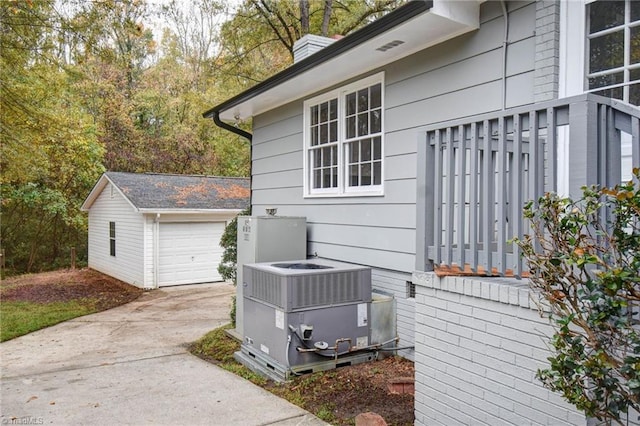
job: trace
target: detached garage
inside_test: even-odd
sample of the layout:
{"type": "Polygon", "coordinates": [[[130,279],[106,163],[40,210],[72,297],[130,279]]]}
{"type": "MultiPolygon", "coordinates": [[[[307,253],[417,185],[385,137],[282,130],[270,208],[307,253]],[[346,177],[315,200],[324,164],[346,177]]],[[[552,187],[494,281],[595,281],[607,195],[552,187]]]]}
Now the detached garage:
{"type": "Polygon", "coordinates": [[[88,259],[89,267],[139,287],[148,288],[218,281],[222,280],[217,270],[223,251],[219,243],[227,223],[250,204],[249,178],[240,178],[108,172],[103,174],[83,204],[82,209],[89,213],[88,244],[88,259]]]}

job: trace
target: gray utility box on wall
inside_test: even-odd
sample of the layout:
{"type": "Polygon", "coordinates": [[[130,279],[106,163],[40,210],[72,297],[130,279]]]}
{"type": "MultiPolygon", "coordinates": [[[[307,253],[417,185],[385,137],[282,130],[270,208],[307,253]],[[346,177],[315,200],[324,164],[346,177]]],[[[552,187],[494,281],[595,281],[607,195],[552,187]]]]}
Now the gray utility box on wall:
{"type": "Polygon", "coordinates": [[[300,217],[270,216],[239,216],[237,223],[237,275],[236,298],[236,333],[239,338],[244,338],[244,328],[243,265],[253,263],[302,259],[306,258],[306,217],[300,217]]]}
{"type": "MultiPolygon", "coordinates": [[[[253,369],[257,368],[276,380],[287,379],[290,373],[318,371],[336,367],[345,354],[373,360],[372,353],[357,353],[371,345],[371,331],[370,324],[372,293],[371,288],[371,268],[322,259],[314,259],[291,262],[274,262],[244,265],[243,285],[244,289],[244,340],[237,356],[241,362],[253,369]]],[[[362,361],[350,361],[346,365],[362,361]]]]}

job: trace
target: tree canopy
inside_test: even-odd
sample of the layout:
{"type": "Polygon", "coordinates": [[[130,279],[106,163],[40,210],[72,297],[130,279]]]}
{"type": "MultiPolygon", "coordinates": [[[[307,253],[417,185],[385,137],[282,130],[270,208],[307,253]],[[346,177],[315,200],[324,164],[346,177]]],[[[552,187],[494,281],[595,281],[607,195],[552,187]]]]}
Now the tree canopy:
{"type": "Polygon", "coordinates": [[[81,262],[86,260],[87,229],[86,214],[78,210],[103,170],[116,171],[245,176],[249,173],[249,149],[247,141],[202,118],[202,112],[292,64],[292,44],[305,34],[344,35],[398,6],[403,0],[245,0],[237,4],[222,0],[171,1],[162,3],[140,0],[108,0],[85,2],[74,0],[6,0],[0,3],[0,64],[3,74],[0,84],[0,188],[2,196],[2,244],[8,273],[37,271],[68,265],[71,246],[76,248],[81,262]]]}

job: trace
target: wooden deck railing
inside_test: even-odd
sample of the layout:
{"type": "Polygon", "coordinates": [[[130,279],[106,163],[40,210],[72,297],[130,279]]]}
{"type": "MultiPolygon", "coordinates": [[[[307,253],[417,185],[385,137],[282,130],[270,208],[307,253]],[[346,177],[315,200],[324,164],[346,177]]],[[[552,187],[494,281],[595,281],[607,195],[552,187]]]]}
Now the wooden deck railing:
{"type": "Polygon", "coordinates": [[[487,114],[431,126],[423,130],[418,144],[417,245],[417,270],[431,271],[436,266],[457,267],[488,275],[523,274],[523,265],[518,246],[508,242],[515,237],[522,237],[528,230],[521,210],[527,200],[536,200],[546,192],[554,191],[580,198],[582,185],[612,186],[621,182],[621,177],[629,175],[632,167],[640,167],[640,109],[617,101],[589,94],[487,114]]]}

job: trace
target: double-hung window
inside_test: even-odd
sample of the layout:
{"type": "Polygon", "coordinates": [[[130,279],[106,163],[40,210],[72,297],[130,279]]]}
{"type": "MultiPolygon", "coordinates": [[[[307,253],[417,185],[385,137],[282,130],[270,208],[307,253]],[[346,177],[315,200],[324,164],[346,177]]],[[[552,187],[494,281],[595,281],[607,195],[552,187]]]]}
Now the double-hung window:
{"type": "Polygon", "coordinates": [[[620,99],[636,105],[640,105],[640,2],[635,0],[627,0],[607,1],[599,0],[587,4],[587,72],[588,90],[604,96],[620,99]]]}
{"type": "Polygon", "coordinates": [[[383,74],[381,73],[313,98],[304,102],[305,176],[305,196],[383,195],[383,74]]]}

